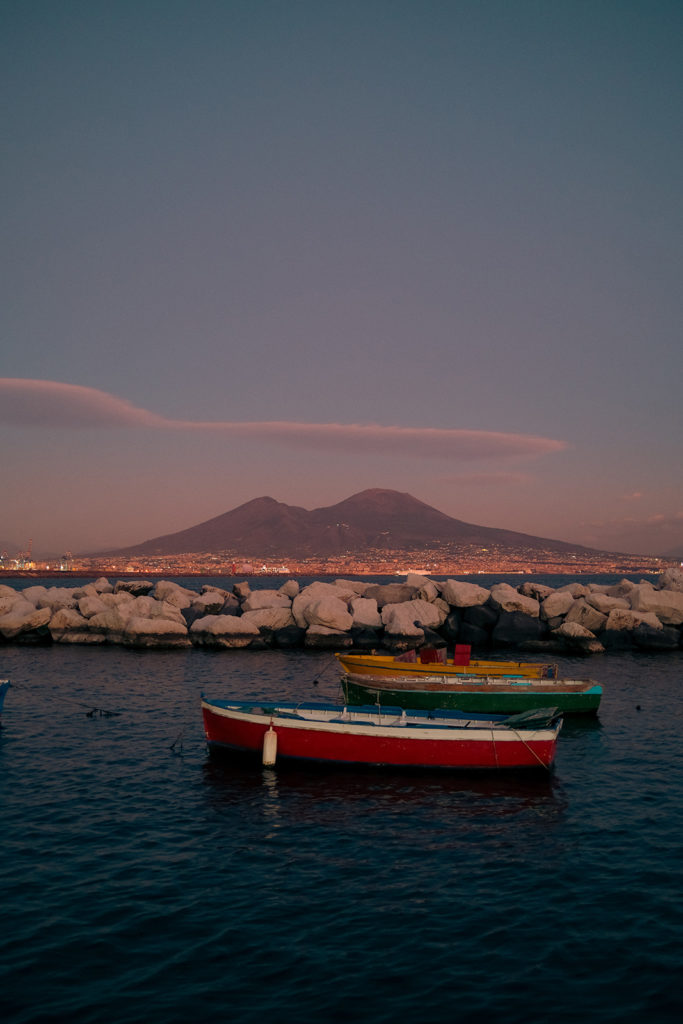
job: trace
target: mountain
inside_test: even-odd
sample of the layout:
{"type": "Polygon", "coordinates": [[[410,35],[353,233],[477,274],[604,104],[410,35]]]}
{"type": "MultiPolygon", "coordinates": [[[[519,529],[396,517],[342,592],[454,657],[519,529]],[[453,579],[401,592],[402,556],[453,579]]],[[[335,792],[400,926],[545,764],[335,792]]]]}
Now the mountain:
{"type": "Polygon", "coordinates": [[[367,489],[332,506],[312,510],[286,505],[266,496],[254,499],[230,511],[185,530],[151,539],[133,547],[100,553],[108,555],[149,556],[215,551],[233,551],[245,557],[327,557],[347,551],[360,552],[375,549],[423,550],[448,544],[531,549],[562,552],[591,550],[564,542],[540,538],[512,531],[479,526],[450,517],[406,493],[383,489],[367,489]]]}

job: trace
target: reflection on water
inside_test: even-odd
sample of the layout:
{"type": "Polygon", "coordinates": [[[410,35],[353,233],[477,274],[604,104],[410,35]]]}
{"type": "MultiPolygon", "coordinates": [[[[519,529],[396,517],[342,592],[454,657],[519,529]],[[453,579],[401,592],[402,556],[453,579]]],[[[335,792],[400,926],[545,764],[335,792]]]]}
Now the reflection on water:
{"type": "Polygon", "coordinates": [[[260,804],[265,817],[272,818],[277,807],[280,824],[295,821],[335,822],[340,828],[365,816],[390,820],[418,814],[423,825],[430,820],[446,821],[457,815],[459,825],[486,816],[505,818],[542,813],[545,819],[562,815],[565,799],[561,786],[554,773],[498,773],[437,771],[333,766],[280,764],[275,768],[263,768],[254,758],[208,755],[203,768],[203,780],[207,799],[215,809],[260,804]]]}
{"type": "Polygon", "coordinates": [[[267,652],[137,652],[55,646],[37,649],[2,647],[3,673],[16,684],[7,701],[0,743],[3,921],[0,937],[0,1002],[8,1020],[31,1024],[60,1019],[79,1024],[105,1019],[130,1024],[163,1019],[167,1024],[208,1023],[227,1013],[236,1022],[402,1021],[411,1024],[482,1020],[505,1024],[588,1019],[603,1024],[637,1018],[657,1024],[681,1019],[677,972],[681,959],[681,835],[683,828],[683,760],[679,731],[683,653],[645,656],[631,653],[584,661],[564,658],[565,675],[588,669],[606,687],[599,718],[567,719],[559,739],[555,769],[548,775],[379,770],[281,764],[265,770],[258,759],[208,757],[198,695],[310,700],[312,679],[331,661],[327,655],[267,652]],[[92,707],[119,710],[114,717],[88,716],[92,707]]]}

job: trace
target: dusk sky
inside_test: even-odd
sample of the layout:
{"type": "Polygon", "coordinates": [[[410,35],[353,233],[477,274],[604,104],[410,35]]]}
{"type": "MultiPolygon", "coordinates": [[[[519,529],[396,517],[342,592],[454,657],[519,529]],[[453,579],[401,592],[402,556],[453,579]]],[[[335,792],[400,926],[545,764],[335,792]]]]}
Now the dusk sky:
{"type": "Polygon", "coordinates": [[[0,545],[79,552],[132,544],[202,522],[261,495],[310,509],[334,504],[370,486],[401,490],[460,520],[613,550],[656,555],[683,550],[683,184],[683,4],[678,0],[338,0],[107,0],[0,0],[0,70],[3,104],[0,414],[0,545]]]}

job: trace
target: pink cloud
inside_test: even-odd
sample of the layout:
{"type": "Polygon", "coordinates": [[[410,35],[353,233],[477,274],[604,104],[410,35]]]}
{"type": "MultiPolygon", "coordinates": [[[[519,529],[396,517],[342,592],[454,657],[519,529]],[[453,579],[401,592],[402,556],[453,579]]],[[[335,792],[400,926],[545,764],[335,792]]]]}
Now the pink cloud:
{"type": "Polygon", "coordinates": [[[558,452],[567,448],[567,442],[530,435],[471,430],[332,423],[320,424],[283,421],[267,422],[199,422],[162,417],[97,389],[57,382],[7,378],[0,378],[0,420],[13,426],[47,428],[143,428],[155,430],[214,432],[290,445],[358,454],[377,453],[462,460],[531,457],[558,452]]]}

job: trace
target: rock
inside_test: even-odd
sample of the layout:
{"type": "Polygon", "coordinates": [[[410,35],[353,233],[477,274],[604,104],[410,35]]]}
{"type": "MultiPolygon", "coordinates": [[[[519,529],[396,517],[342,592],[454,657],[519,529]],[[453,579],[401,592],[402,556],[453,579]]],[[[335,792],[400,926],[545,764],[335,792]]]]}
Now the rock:
{"type": "MultiPolygon", "coordinates": [[[[17,603],[20,599],[16,592],[11,591],[11,594],[6,594],[0,593],[0,617],[8,613],[17,603]]],[[[2,588],[8,590],[10,588],[2,588]]]]}
{"type": "Polygon", "coordinates": [[[367,589],[375,584],[366,581],[356,580],[348,580],[339,578],[334,581],[334,585],[346,594],[346,599],[350,601],[353,597],[364,596],[367,589]]]}
{"type": "Polygon", "coordinates": [[[452,645],[459,641],[461,622],[460,613],[456,610],[449,613],[443,623],[440,631],[445,640],[452,645]]]}
{"type": "Polygon", "coordinates": [[[88,631],[94,635],[100,635],[109,643],[121,643],[129,616],[121,613],[126,608],[125,604],[118,607],[110,607],[105,612],[97,613],[88,619],[88,631]]]}
{"type": "Polygon", "coordinates": [[[631,606],[634,611],[654,613],[659,621],[665,625],[683,625],[683,591],[667,590],[657,590],[647,583],[642,583],[637,585],[631,593],[631,606]]]}
{"type": "Polygon", "coordinates": [[[639,649],[660,651],[665,650],[675,650],[680,646],[681,636],[678,630],[671,626],[662,626],[658,629],[647,622],[641,622],[635,628],[632,634],[634,643],[639,649]]]}
{"type": "Polygon", "coordinates": [[[113,589],[115,593],[127,593],[133,596],[140,596],[150,594],[154,587],[153,582],[142,580],[118,580],[113,589]]]}
{"type": "Polygon", "coordinates": [[[605,592],[608,596],[623,597],[628,598],[632,589],[634,588],[635,584],[631,581],[623,578],[618,584],[612,585],[606,588],[605,592]]]}
{"type": "Polygon", "coordinates": [[[254,625],[260,631],[265,629],[272,632],[285,629],[296,625],[289,606],[287,607],[266,607],[242,613],[241,620],[242,624],[254,625]]]}
{"type": "Polygon", "coordinates": [[[49,623],[49,631],[53,641],[59,643],[95,644],[104,642],[105,638],[103,634],[90,631],[88,620],[74,609],[66,608],[60,608],[52,617],[49,623]]]}
{"type": "Polygon", "coordinates": [[[274,646],[281,649],[293,649],[302,647],[304,645],[305,631],[294,624],[277,630],[274,635],[274,646]]]}
{"type": "Polygon", "coordinates": [[[575,600],[572,594],[568,591],[552,591],[542,602],[540,606],[540,617],[546,621],[548,621],[567,614],[572,606],[575,600]]]}
{"type": "Polygon", "coordinates": [[[322,626],[338,632],[344,632],[350,630],[353,624],[353,618],[345,602],[335,597],[324,597],[307,605],[304,610],[304,616],[308,626],[322,626]]]}
{"type": "Polygon", "coordinates": [[[352,648],[364,651],[368,651],[376,649],[380,645],[379,630],[368,626],[354,625],[350,632],[351,644],[352,648]]]}
{"type": "Polygon", "coordinates": [[[423,638],[421,646],[429,648],[440,649],[444,649],[448,646],[442,634],[425,626],[423,628],[423,638]]]}
{"type": "Polygon", "coordinates": [[[626,598],[607,595],[603,593],[595,591],[591,591],[584,600],[593,607],[604,614],[609,616],[609,612],[616,608],[630,608],[629,602],[626,598]]]}
{"type": "Polygon", "coordinates": [[[608,616],[604,628],[611,631],[624,630],[632,631],[642,622],[649,623],[654,629],[662,628],[662,625],[654,614],[650,613],[644,613],[627,609],[618,608],[611,611],[608,616]]]}
{"type": "Polygon", "coordinates": [[[352,642],[350,634],[319,624],[311,624],[305,633],[304,644],[308,648],[331,650],[350,647],[352,642]]]}
{"type": "Polygon", "coordinates": [[[0,635],[7,640],[24,643],[44,642],[49,639],[48,625],[52,615],[51,608],[36,608],[31,602],[20,599],[14,603],[10,610],[0,617],[0,635]]]}
{"type": "Polygon", "coordinates": [[[434,602],[439,595],[439,589],[435,583],[427,578],[418,574],[408,574],[406,578],[406,585],[415,587],[415,598],[430,602],[434,602]]]}
{"type": "Polygon", "coordinates": [[[279,592],[285,596],[291,599],[297,596],[300,591],[300,584],[295,580],[288,580],[279,588],[279,592]]]}
{"type": "MultiPolygon", "coordinates": [[[[195,596],[191,603],[190,608],[196,613],[195,617],[199,617],[209,614],[218,614],[223,611],[226,601],[226,594],[218,590],[213,591],[207,591],[195,596]]],[[[235,598],[235,608],[237,609],[238,604],[235,598]]]]}
{"type": "Polygon", "coordinates": [[[574,582],[565,585],[559,588],[556,592],[559,593],[568,592],[576,599],[581,597],[585,597],[588,591],[585,585],[574,582]]]}
{"type": "Polygon", "coordinates": [[[83,618],[88,619],[95,615],[107,611],[107,606],[100,596],[86,596],[81,598],[78,603],[78,608],[79,612],[83,618]]]}
{"type": "Polygon", "coordinates": [[[196,593],[173,582],[169,581],[158,581],[154,588],[154,596],[157,600],[166,602],[180,609],[190,607],[197,597],[196,593]]]}
{"type": "Polygon", "coordinates": [[[663,589],[679,593],[683,591],[683,567],[670,567],[665,570],[659,575],[657,583],[657,589],[663,589]]]}
{"type": "Polygon", "coordinates": [[[417,599],[411,601],[386,605],[382,608],[381,615],[382,622],[389,633],[413,636],[422,632],[422,627],[437,628],[441,626],[446,617],[444,613],[432,603],[417,599]]]}
{"type": "Polygon", "coordinates": [[[391,584],[379,585],[375,584],[367,588],[364,597],[376,600],[377,605],[380,610],[386,605],[391,604],[396,604],[412,600],[416,593],[417,588],[401,583],[389,583],[391,584]]]}
{"type": "Polygon", "coordinates": [[[190,643],[187,627],[184,622],[159,618],[146,618],[138,616],[131,616],[126,623],[122,638],[122,643],[129,646],[150,648],[148,647],[189,647],[190,643]]]}
{"type": "Polygon", "coordinates": [[[604,652],[604,647],[590,631],[583,626],[575,622],[565,623],[557,629],[553,631],[552,638],[561,641],[570,652],[585,655],[604,652]]]}
{"type": "Polygon", "coordinates": [[[244,601],[242,605],[243,612],[252,611],[265,608],[286,608],[290,611],[292,604],[291,599],[280,591],[269,589],[251,591],[244,601]]]}
{"type": "MultiPolygon", "coordinates": [[[[349,629],[352,622],[346,601],[339,596],[345,592],[334,585],[316,581],[303,589],[292,601],[292,611],[296,624],[301,628],[306,629],[311,623],[306,608],[322,599],[331,599],[339,604],[335,605],[341,613],[341,605],[350,618],[349,629]]],[[[332,625],[329,623],[318,623],[324,625],[332,625]]]]}
{"type": "Polygon", "coordinates": [[[250,584],[246,581],[242,582],[236,583],[233,586],[233,592],[240,602],[247,598],[251,591],[250,584]]]}
{"type": "Polygon", "coordinates": [[[421,626],[416,624],[416,616],[412,609],[413,601],[397,604],[389,604],[382,609],[381,616],[385,629],[385,637],[395,636],[412,638],[421,642],[425,636],[421,626]]]}
{"type": "Polygon", "coordinates": [[[507,612],[521,612],[529,616],[538,617],[540,612],[539,602],[535,599],[524,596],[507,583],[499,583],[492,587],[490,593],[492,604],[507,612]]]}
{"type": "Polygon", "coordinates": [[[98,593],[113,593],[114,588],[110,582],[104,577],[101,577],[93,583],[93,586],[98,593]]]}
{"type": "Polygon", "coordinates": [[[512,611],[501,610],[498,620],[491,634],[492,643],[503,646],[515,646],[521,643],[541,640],[545,631],[545,625],[538,616],[529,615],[521,611],[516,610],[512,611]]]}
{"type": "Polygon", "coordinates": [[[525,596],[530,597],[536,600],[540,603],[555,592],[553,588],[542,584],[530,581],[525,581],[519,588],[519,593],[525,596]]]}
{"type": "MultiPolygon", "coordinates": [[[[466,624],[485,631],[488,635],[494,627],[498,619],[499,613],[491,604],[467,607],[462,610],[461,619],[463,626],[466,624]]],[[[462,642],[469,643],[469,640],[462,642]]]]}
{"type": "MultiPolygon", "coordinates": [[[[43,599],[47,596],[48,588],[41,585],[36,585],[25,588],[21,593],[22,598],[30,603],[35,607],[38,607],[38,601],[43,599]]],[[[15,599],[18,595],[14,591],[15,599]]],[[[47,607],[47,604],[43,604],[42,607],[47,607]]]]}
{"type": "Polygon", "coordinates": [[[583,626],[592,633],[599,633],[605,626],[607,619],[607,615],[599,611],[591,605],[583,598],[574,601],[565,618],[565,622],[574,622],[583,626]]]}
{"type": "Polygon", "coordinates": [[[36,607],[46,607],[51,609],[53,613],[62,608],[76,609],[78,603],[73,590],[66,588],[51,587],[46,592],[46,593],[35,602],[36,607]]]}
{"type": "Polygon", "coordinates": [[[243,616],[209,615],[193,622],[189,629],[190,637],[193,643],[199,646],[221,648],[233,648],[246,647],[255,639],[259,637],[259,628],[248,621],[244,622],[243,616]]]}
{"type": "Polygon", "coordinates": [[[463,617],[457,642],[471,645],[473,649],[484,647],[490,645],[491,641],[491,636],[490,632],[475,624],[468,622],[463,617]]]}
{"type": "Polygon", "coordinates": [[[489,600],[490,592],[484,588],[468,582],[449,579],[442,584],[441,595],[450,606],[456,608],[463,608],[483,605],[489,600]]]}
{"type": "Polygon", "coordinates": [[[354,627],[368,627],[374,629],[378,629],[382,627],[382,622],[377,605],[375,600],[362,597],[356,597],[351,600],[351,611],[354,627]]]}

